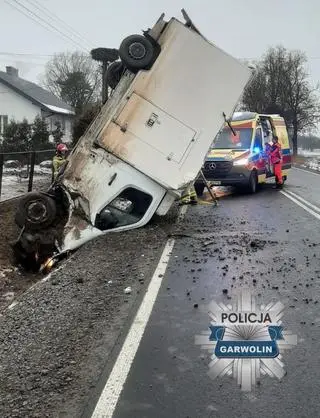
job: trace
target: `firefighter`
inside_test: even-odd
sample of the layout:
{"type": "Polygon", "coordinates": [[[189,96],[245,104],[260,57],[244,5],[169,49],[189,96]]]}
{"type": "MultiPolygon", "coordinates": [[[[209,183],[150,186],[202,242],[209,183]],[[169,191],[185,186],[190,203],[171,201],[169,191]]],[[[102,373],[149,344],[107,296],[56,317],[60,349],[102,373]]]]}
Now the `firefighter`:
{"type": "Polygon", "coordinates": [[[270,157],[271,163],[273,167],[273,171],[275,176],[276,182],[276,188],[282,188],[283,184],[282,169],[282,152],[278,137],[277,136],[273,136],[272,143],[273,143],[270,150],[270,157]]]}
{"type": "Polygon", "coordinates": [[[194,205],[198,203],[197,200],[197,195],[193,183],[192,183],[188,185],[188,186],[183,192],[183,193],[180,199],[179,205],[192,204],[194,205]]]}
{"type": "Polygon", "coordinates": [[[56,153],[54,157],[53,158],[52,164],[53,170],[53,181],[55,180],[60,170],[60,169],[65,162],[66,160],[66,155],[68,151],[68,149],[66,145],[62,143],[60,144],[58,144],[56,148],[56,153]]]}

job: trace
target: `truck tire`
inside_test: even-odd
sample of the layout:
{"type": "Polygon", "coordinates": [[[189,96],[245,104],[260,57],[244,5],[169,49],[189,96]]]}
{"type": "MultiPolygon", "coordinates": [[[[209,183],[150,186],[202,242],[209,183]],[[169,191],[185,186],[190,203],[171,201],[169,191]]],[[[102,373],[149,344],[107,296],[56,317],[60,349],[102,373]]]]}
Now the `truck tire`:
{"type": "Polygon", "coordinates": [[[194,186],[194,188],[198,197],[202,196],[204,191],[205,185],[204,183],[195,183],[194,186]]]}
{"type": "Polygon", "coordinates": [[[119,51],[119,55],[125,67],[127,67],[131,72],[135,73],[143,69],[150,69],[154,61],[155,55],[155,49],[151,42],[145,37],[141,35],[130,35],[123,40],[120,46],[119,51]]]}
{"type": "Polygon", "coordinates": [[[56,205],[54,200],[50,197],[46,195],[40,193],[34,192],[30,192],[20,200],[15,216],[15,223],[20,227],[25,227],[30,230],[40,230],[47,227],[51,225],[54,220],[56,216],[56,205]]]}
{"type": "Polygon", "coordinates": [[[258,186],[258,179],[257,174],[254,170],[250,175],[248,187],[248,192],[252,194],[256,193],[258,186]]]}
{"type": "Polygon", "coordinates": [[[116,61],[118,62],[113,62],[109,67],[107,71],[106,78],[105,80],[107,85],[112,89],[115,89],[118,84],[125,69],[123,63],[120,61],[116,61]]]}

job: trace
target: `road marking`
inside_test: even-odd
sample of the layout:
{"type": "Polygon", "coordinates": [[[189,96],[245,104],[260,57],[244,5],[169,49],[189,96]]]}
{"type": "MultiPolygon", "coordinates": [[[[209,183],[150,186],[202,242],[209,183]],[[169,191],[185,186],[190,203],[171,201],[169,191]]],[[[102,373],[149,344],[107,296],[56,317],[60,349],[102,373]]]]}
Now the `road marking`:
{"type": "Polygon", "coordinates": [[[306,173],[318,176],[320,175],[320,170],[319,173],[314,172],[299,168],[295,167],[292,168],[295,170],[302,171],[306,173]]]}
{"type": "MultiPolygon", "coordinates": [[[[146,293],[131,326],[129,331],[104,388],[96,405],[92,418],[112,418],[114,412],[138,349],[148,322],[165,274],[175,242],[175,239],[169,239],[166,244],[155,271],[150,282],[146,293]]],[[[177,222],[181,222],[186,214],[188,207],[183,205],[179,213],[177,222]]]]}
{"type": "Polygon", "coordinates": [[[303,198],[297,194],[289,190],[286,190],[285,192],[291,195],[295,198],[299,200],[303,203],[308,206],[312,209],[317,212],[320,212],[320,207],[317,206],[311,203],[303,198]]]}
{"type": "MultiPolygon", "coordinates": [[[[320,220],[320,215],[297,199],[297,198],[292,196],[288,193],[284,191],[280,191],[280,193],[287,197],[287,198],[291,200],[299,206],[306,210],[309,213],[315,217],[320,220]]],[[[316,208],[318,209],[320,213],[320,209],[316,208]]],[[[311,205],[310,203],[309,205],[311,205]]]]}

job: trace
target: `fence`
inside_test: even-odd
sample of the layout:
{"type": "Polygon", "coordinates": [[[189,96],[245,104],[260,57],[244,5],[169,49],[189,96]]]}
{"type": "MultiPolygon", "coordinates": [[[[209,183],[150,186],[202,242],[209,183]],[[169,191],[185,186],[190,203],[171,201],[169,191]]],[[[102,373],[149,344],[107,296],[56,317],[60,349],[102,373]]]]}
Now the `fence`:
{"type": "Polygon", "coordinates": [[[55,149],[47,149],[49,150],[9,153],[0,153],[0,201],[16,197],[27,192],[34,190],[42,190],[48,188],[52,181],[52,159],[55,153],[55,149]]]}

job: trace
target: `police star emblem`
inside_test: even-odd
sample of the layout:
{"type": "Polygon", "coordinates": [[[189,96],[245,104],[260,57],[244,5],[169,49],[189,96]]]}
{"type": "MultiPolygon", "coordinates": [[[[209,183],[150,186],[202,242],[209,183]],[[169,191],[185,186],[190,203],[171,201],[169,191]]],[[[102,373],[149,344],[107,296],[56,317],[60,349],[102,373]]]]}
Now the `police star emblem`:
{"type": "Polygon", "coordinates": [[[283,315],[284,305],[278,301],[263,305],[258,305],[255,296],[247,289],[243,289],[237,294],[237,299],[233,305],[227,305],[213,301],[208,306],[208,314],[211,319],[209,330],[203,332],[195,337],[195,344],[200,345],[202,349],[208,351],[212,354],[208,374],[213,379],[223,376],[233,376],[243,391],[249,392],[260,382],[261,376],[266,375],[277,378],[281,380],[285,375],[285,371],[282,354],[286,349],[290,349],[297,344],[297,336],[288,331],[283,330],[281,318],[283,315]]]}

